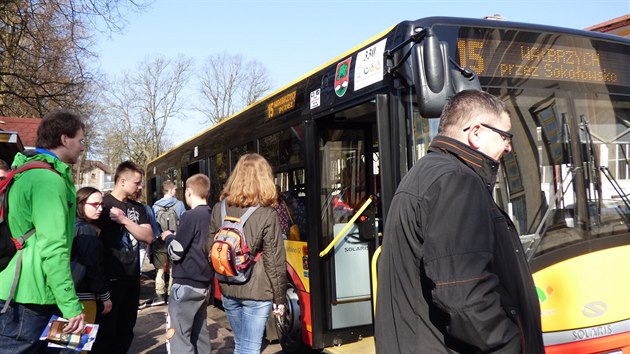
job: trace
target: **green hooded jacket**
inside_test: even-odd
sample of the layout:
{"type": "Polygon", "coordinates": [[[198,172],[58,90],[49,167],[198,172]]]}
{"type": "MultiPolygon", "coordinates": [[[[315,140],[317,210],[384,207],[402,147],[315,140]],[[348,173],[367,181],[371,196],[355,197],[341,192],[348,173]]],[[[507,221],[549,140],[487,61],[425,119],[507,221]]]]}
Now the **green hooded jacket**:
{"type": "MultiPolygon", "coordinates": [[[[57,305],[65,318],[75,317],[83,311],[76,294],[70,271],[70,252],[73,240],[76,209],[76,193],[71,174],[71,168],[63,162],[49,154],[37,154],[31,157],[18,152],[13,163],[14,168],[30,161],[38,160],[50,163],[59,174],[43,169],[34,169],[26,171],[16,176],[8,195],[9,211],[8,220],[12,235],[23,235],[35,225],[36,231],[27,241],[23,250],[22,268],[14,299],[19,304],[57,305]]],[[[16,268],[17,257],[13,257],[6,269],[0,273],[0,299],[8,299],[16,268]]]]}

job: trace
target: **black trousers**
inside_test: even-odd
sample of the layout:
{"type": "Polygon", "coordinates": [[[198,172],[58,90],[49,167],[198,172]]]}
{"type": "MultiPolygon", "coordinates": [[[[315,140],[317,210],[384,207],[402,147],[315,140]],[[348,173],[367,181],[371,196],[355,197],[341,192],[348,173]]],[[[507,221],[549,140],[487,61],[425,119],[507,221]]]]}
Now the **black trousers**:
{"type": "Polygon", "coordinates": [[[140,292],[140,280],[139,279],[121,280],[110,280],[109,285],[109,290],[111,295],[112,309],[110,313],[103,315],[100,309],[96,317],[96,321],[99,325],[99,329],[96,340],[93,346],[91,353],[114,354],[123,354],[127,353],[132,342],[134,335],[133,330],[137,319],[137,315],[140,292]]]}

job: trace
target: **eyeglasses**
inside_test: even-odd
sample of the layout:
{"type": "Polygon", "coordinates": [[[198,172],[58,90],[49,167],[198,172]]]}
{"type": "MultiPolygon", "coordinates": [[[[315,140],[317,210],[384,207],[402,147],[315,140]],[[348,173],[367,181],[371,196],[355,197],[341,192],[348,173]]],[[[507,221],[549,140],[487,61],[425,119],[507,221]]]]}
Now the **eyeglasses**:
{"type": "MultiPolygon", "coordinates": [[[[504,142],[511,143],[511,142],[513,138],[513,134],[499,129],[483,123],[480,123],[480,125],[489,129],[495,132],[500,135],[504,142]]],[[[468,131],[471,127],[468,127],[463,130],[464,132],[468,131]]]]}
{"type": "Polygon", "coordinates": [[[89,203],[87,202],[84,204],[89,205],[95,208],[96,209],[98,209],[100,207],[102,208],[103,207],[103,203],[102,202],[96,203],[89,203]]]}

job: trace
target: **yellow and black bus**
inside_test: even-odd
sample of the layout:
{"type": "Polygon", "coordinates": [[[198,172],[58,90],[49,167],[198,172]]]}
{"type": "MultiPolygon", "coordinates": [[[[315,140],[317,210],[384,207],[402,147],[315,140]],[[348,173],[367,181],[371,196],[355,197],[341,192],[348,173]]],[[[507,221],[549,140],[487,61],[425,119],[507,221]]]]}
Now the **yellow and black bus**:
{"type": "Polygon", "coordinates": [[[398,24],[183,143],[148,164],[147,189],[151,203],[159,198],[161,182],[169,178],[181,185],[191,174],[206,173],[212,181],[211,201],[216,201],[222,186],[239,157],[245,152],[259,152],[273,165],[277,186],[289,209],[294,231],[285,242],[291,287],[286,295],[290,305],[286,318],[278,327],[283,351],[299,353],[306,347],[334,352],[353,345],[365,345],[373,353],[373,259],[384,236],[382,230],[392,196],[403,175],[426,153],[429,142],[437,134],[439,114],[448,97],[463,89],[476,88],[491,92],[507,103],[512,114],[513,151],[503,158],[494,199],[510,214],[522,236],[539,295],[545,343],[548,353],[630,353],[630,187],[630,39],[578,30],[500,21],[432,17],[398,24]]]}

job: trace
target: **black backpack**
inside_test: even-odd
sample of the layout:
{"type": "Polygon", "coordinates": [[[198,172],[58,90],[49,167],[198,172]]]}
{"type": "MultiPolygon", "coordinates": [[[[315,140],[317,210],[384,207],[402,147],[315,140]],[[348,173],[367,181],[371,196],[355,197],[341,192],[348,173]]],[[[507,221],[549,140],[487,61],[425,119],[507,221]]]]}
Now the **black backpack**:
{"type": "Polygon", "coordinates": [[[6,301],[5,305],[0,314],[5,312],[14,295],[21,269],[21,259],[22,253],[21,251],[24,247],[26,240],[36,232],[34,227],[23,235],[16,237],[11,234],[8,222],[8,214],[9,210],[8,203],[8,193],[15,176],[30,169],[38,168],[47,169],[58,173],[50,164],[44,161],[30,161],[10,171],[4,179],[0,180],[0,271],[4,270],[15,255],[17,254],[18,259],[14,279],[9,297],[6,301]]]}

